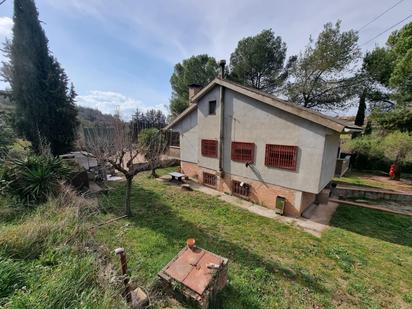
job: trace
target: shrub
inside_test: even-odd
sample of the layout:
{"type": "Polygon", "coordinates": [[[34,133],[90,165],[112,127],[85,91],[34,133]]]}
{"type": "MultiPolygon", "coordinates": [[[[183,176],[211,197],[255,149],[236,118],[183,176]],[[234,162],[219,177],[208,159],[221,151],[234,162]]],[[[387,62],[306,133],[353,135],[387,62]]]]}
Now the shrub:
{"type": "Polygon", "coordinates": [[[3,191],[17,198],[28,205],[44,203],[50,196],[55,196],[58,192],[60,183],[67,178],[70,172],[70,169],[61,159],[47,156],[29,155],[26,159],[13,159],[6,164],[2,179],[2,185],[3,191]]]}
{"type": "Polygon", "coordinates": [[[0,159],[3,159],[7,154],[9,149],[13,143],[16,137],[11,124],[12,122],[12,115],[8,112],[0,109],[0,159]]]}
{"type": "Polygon", "coordinates": [[[20,160],[27,158],[30,154],[31,148],[31,144],[29,141],[22,139],[17,139],[9,148],[8,150],[7,157],[15,159],[22,159],[20,160]]]}
{"type": "MultiPolygon", "coordinates": [[[[392,163],[401,166],[407,170],[412,161],[412,135],[407,132],[394,131],[384,135],[380,134],[364,135],[364,136],[353,139],[345,144],[345,150],[353,152],[357,154],[357,160],[365,158],[370,161],[363,165],[361,161],[354,165],[361,165],[365,169],[373,163],[380,163],[384,162],[388,166],[392,163]]],[[[390,168],[388,167],[386,171],[390,168]]]]}

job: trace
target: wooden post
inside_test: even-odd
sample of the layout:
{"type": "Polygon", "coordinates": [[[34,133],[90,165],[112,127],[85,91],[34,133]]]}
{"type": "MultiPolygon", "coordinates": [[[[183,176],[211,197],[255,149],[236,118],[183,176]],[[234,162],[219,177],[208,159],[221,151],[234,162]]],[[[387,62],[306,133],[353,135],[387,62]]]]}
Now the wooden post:
{"type": "Polygon", "coordinates": [[[130,290],[128,274],[126,273],[128,272],[127,265],[127,261],[126,257],[125,250],[124,248],[117,248],[116,250],[115,248],[115,253],[120,256],[121,268],[122,274],[124,277],[123,281],[125,286],[124,296],[125,296],[127,303],[131,303],[132,302],[132,298],[130,290]]]}

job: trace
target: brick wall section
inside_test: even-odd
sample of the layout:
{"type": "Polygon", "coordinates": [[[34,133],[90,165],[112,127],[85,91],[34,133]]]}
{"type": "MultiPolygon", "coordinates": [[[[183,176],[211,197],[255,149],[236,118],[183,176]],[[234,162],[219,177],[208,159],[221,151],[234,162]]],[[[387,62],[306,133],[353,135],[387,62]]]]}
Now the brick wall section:
{"type": "Polygon", "coordinates": [[[201,170],[198,166],[198,165],[193,163],[182,161],[181,162],[181,172],[187,176],[198,180],[201,174],[201,170]]]}
{"type": "Polygon", "coordinates": [[[245,178],[226,174],[224,178],[221,181],[220,191],[231,193],[231,181],[234,180],[247,183],[251,186],[249,200],[255,203],[266,207],[271,209],[275,209],[276,199],[277,196],[281,196],[286,199],[285,214],[289,216],[300,216],[301,212],[294,207],[295,199],[295,190],[283,188],[275,185],[270,184],[266,184],[262,182],[254,181],[250,179],[245,178]]]}
{"type": "Polygon", "coordinates": [[[251,186],[249,200],[254,203],[264,206],[271,209],[275,209],[276,197],[278,196],[282,196],[286,199],[285,212],[286,215],[296,217],[300,216],[304,209],[310,205],[314,200],[315,194],[303,192],[301,201],[302,203],[298,205],[295,205],[296,200],[296,196],[299,191],[261,182],[241,177],[228,174],[225,174],[223,178],[220,177],[218,172],[208,169],[200,167],[197,164],[181,161],[181,165],[182,173],[192,178],[196,179],[199,183],[203,183],[202,175],[203,171],[217,175],[217,190],[231,194],[231,184],[232,180],[243,181],[251,186]]]}
{"type": "Polygon", "coordinates": [[[302,195],[301,209],[301,213],[308,207],[313,203],[315,202],[316,198],[316,194],[305,192],[303,192],[302,195]]]}

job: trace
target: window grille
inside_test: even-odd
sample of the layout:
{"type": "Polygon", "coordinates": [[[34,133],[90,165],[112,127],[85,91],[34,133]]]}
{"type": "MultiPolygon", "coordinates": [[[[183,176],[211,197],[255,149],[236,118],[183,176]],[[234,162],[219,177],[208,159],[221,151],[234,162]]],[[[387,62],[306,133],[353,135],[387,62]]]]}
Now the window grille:
{"type": "Polygon", "coordinates": [[[254,162],[254,147],[255,147],[254,143],[234,142],[232,142],[231,153],[231,159],[235,161],[246,162],[254,162]]]}
{"type": "Polygon", "coordinates": [[[203,184],[206,185],[213,187],[216,187],[217,185],[217,176],[209,173],[203,172],[203,184]]]}
{"type": "Polygon", "coordinates": [[[218,149],[217,151],[218,145],[218,141],[216,140],[208,140],[202,139],[201,142],[201,152],[202,156],[212,157],[216,158],[218,153],[218,149]]]}
{"type": "Polygon", "coordinates": [[[292,170],[296,170],[297,154],[298,147],[296,146],[276,145],[266,144],[265,161],[266,166],[279,168],[292,170]]]}
{"type": "Polygon", "coordinates": [[[246,183],[233,180],[232,183],[232,193],[243,197],[248,197],[250,193],[250,185],[246,183]]]}

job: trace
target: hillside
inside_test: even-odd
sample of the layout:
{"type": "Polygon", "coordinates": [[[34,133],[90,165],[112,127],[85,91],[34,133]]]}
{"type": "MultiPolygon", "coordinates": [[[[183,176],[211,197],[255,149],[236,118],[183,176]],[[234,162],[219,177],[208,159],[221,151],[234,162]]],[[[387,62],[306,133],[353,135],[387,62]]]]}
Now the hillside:
{"type": "Polygon", "coordinates": [[[85,127],[92,127],[97,125],[98,124],[102,125],[103,124],[108,124],[112,123],[114,118],[113,116],[108,114],[104,114],[98,110],[96,109],[89,108],[80,106],[77,106],[78,112],[78,118],[79,120],[81,125],[85,127]]]}

